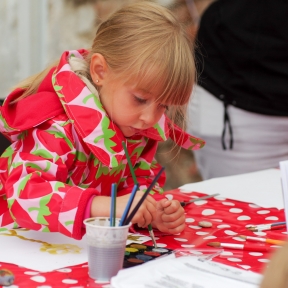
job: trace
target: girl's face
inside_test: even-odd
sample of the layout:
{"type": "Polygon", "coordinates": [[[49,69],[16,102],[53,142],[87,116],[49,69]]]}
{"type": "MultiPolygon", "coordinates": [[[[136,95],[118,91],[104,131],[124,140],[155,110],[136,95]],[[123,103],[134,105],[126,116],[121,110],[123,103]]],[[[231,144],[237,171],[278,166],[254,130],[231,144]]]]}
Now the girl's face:
{"type": "Polygon", "coordinates": [[[167,107],[165,103],[156,103],[157,95],[152,91],[146,91],[144,87],[142,88],[130,83],[128,84],[119,79],[114,79],[111,74],[108,73],[102,83],[100,90],[100,99],[106,111],[110,118],[120,129],[123,133],[125,137],[130,137],[140,132],[153,126],[158,122],[165,111],[166,111],[167,107]]]}

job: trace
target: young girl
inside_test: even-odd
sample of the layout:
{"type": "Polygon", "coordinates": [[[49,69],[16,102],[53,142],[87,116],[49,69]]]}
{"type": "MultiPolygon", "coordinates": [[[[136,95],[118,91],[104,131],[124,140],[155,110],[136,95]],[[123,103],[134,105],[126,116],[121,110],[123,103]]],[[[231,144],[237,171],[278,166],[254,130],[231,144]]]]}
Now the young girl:
{"type": "MultiPolygon", "coordinates": [[[[111,183],[117,183],[117,199],[116,216],[121,218],[134,184],[121,142],[125,141],[139,185],[131,211],[160,169],[154,158],[159,141],[165,141],[170,135],[179,146],[191,149],[198,149],[204,145],[204,141],[186,134],[174,123],[175,115],[180,113],[189,99],[195,77],[195,71],[191,45],[183,28],[169,10],[150,2],[143,2],[121,9],[100,25],[91,49],[64,52],[58,64],[24,81],[6,99],[1,110],[0,119],[0,131],[11,140],[12,144],[0,157],[0,212],[0,227],[11,228],[23,227],[34,230],[52,232],[56,231],[79,240],[84,234],[83,219],[96,216],[109,216],[111,183]],[[166,117],[168,110],[172,120],[166,117]]],[[[179,233],[184,229],[185,223],[184,211],[178,201],[163,199],[157,202],[150,194],[131,221],[141,227],[150,224],[161,231],[168,233],[179,233]]],[[[155,186],[152,194],[161,192],[165,179],[164,175],[155,186]]]]}

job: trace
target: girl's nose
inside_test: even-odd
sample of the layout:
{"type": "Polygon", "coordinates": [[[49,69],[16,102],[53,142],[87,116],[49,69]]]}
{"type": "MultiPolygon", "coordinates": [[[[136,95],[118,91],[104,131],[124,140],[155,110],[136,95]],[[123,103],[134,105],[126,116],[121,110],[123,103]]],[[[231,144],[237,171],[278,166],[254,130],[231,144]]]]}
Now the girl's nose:
{"type": "Polygon", "coordinates": [[[144,124],[146,129],[155,125],[160,119],[163,113],[157,109],[158,105],[148,105],[150,106],[142,110],[139,118],[144,124]]]}

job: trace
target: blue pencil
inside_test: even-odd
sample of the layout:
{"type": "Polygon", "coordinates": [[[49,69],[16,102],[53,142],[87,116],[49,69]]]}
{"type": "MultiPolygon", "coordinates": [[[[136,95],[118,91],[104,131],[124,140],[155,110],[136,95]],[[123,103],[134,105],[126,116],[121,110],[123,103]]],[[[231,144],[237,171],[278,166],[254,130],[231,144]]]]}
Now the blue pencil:
{"type": "Polygon", "coordinates": [[[131,221],[134,216],[144,201],[150,192],[151,191],[158,180],[165,168],[163,167],[162,167],[149,186],[137,204],[129,215],[124,223],[124,225],[128,225],[131,221]]]}
{"type": "Polygon", "coordinates": [[[116,198],[117,192],[116,185],[114,182],[111,186],[111,199],[110,216],[110,227],[115,226],[116,209],[116,198]]]}
{"type": "MultiPolygon", "coordinates": [[[[120,221],[119,226],[125,225],[129,224],[129,223],[139,208],[139,202],[137,205],[134,209],[129,217],[130,221],[126,221],[130,209],[134,198],[139,186],[131,161],[126,145],[124,141],[122,141],[122,145],[124,149],[128,163],[132,177],[134,182],[134,186],[129,199],[127,205],[120,221]],[[138,207],[135,211],[135,209],[138,205],[138,207]]],[[[148,230],[153,242],[155,248],[157,248],[157,244],[156,243],[154,234],[153,229],[151,224],[148,225],[148,230]]],[[[161,174],[164,169],[164,167],[156,176],[154,180],[154,184],[152,181],[151,185],[153,184],[153,186],[147,188],[149,189],[146,190],[150,191],[153,187],[161,174]]],[[[145,191],[147,192],[145,197],[145,192],[141,200],[139,201],[141,202],[142,200],[142,203],[147,196],[149,192],[145,191]]]]}
{"type": "Polygon", "coordinates": [[[128,202],[126,206],[123,214],[120,220],[119,226],[122,226],[125,222],[130,209],[132,204],[137,191],[138,191],[138,184],[135,184],[129,198],[128,202]]]}

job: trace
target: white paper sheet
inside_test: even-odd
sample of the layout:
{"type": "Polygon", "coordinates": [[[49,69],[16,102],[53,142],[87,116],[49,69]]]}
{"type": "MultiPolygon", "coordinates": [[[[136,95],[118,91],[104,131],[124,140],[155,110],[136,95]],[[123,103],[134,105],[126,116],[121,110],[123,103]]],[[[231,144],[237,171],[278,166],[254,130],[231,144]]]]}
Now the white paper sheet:
{"type": "Polygon", "coordinates": [[[257,288],[262,279],[262,275],[248,271],[225,265],[220,263],[209,261],[201,261],[196,257],[190,256],[175,258],[168,256],[128,269],[120,270],[116,276],[111,279],[111,286],[114,288],[162,288],[170,287],[178,288],[189,288],[193,287],[202,288],[221,288],[225,287],[242,288],[257,288]]]}
{"type": "Polygon", "coordinates": [[[0,233],[0,240],[1,246],[0,261],[14,264],[38,271],[46,272],[65,267],[79,264],[87,262],[88,257],[85,237],[80,240],[76,240],[65,236],[59,233],[48,233],[30,230],[28,231],[16,229],[14,230],[5,231],[0,233]]]}
{"type": "Polygon", "coordinates": [[[192,192],[190,191],[202,192],[208,194],[220,193],[219,197],[224,197],[246,202],[254,203],[260,206],[269,208],[274,207],[281,209],[284,208],[280,175],[280,169],[268,169],[266,170],[232,176],[221,177],[199,182],[186,184],[180,187],[181,192],[192,192]]]}
{"type": "MultiPolygon", "coordinates": [[[[7,231],[0,232],[0,240],[1,246],[0,261],[3,262],[15,264],[30,269],[42,272],[47,272],[70,266],[86,263],[88,260],[87,245],[85,236],[80,240],[73,239],[59,233],[50,233],[30,230],[16,229],[7,231]]],[[[143,243],[151,239],[151,237],[128,233],[127,245],[132,242],[139,243],[143,243]]]]}

